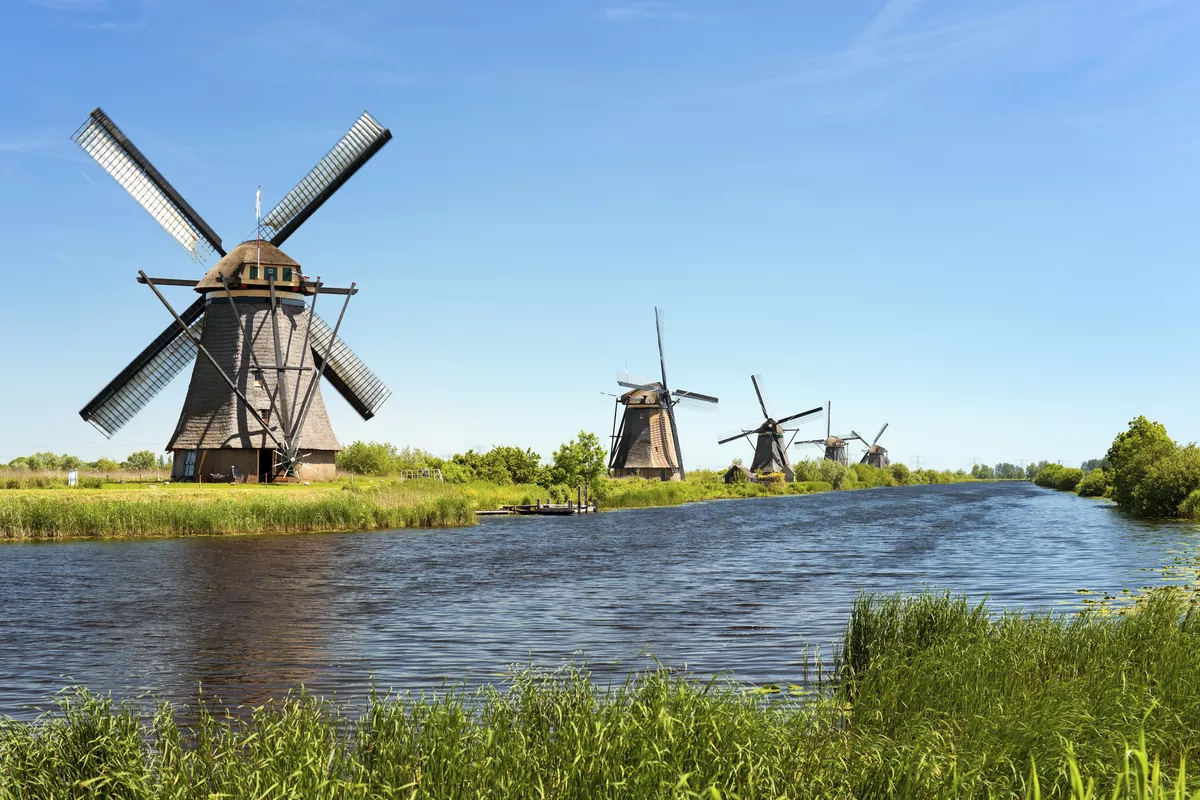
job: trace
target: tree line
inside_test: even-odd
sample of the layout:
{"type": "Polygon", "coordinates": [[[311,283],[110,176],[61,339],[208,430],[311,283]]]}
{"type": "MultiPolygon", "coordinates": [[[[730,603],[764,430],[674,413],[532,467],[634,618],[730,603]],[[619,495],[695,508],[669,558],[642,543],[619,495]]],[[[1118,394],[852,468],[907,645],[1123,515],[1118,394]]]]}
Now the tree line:
{"type": "Polygon", "coordinates": [[[74,470],[110,473],[121,471],[147,472],[170,470],[172,463],[171,455],[157,455],[151,450],[141,450],[129,454],[126,459],[120,462],[110,458],[100,458],[94,461],[86,461],[74,455],[40,452],[25,456],[20,456],[9,461],[6,466],[9,470],[39,472],[63,472],[74,470]]]}
{"type": "Polygon", "coordinates": [[[1063,491],[1072,491],[1082,496],[1108,497],[1120,508],[1143,518],[1200,518],[1200,450],[1195,443],[1181,444],[1170,438],[1164,425],[1140,416],[1130,422],[1127,429],[1116,436],[1104,458],[1086,462],[1077,469],[1054,464],[1046,465],[1032,480],[1039,485],[1063,491]]]}
{"type": "Polygon", "coordinates": [[[580,431],[578,435],[558,448],[547,463],[543,463],[542,457],[531,449],[514,446],[495,446],[485,452],[476,452],[473,448],[445,460],[419,448],[406,447],[400,450],[390,443],[356,441],[339,452],[336,458],[336,467],[341,471],[370,476],[398,475],[407,471],[440,470],[444,481],[452,483],[466,483],[482,481],[498,485],[537,485],[560,493],[586,483],[596,483],[607,471],[607,454],[596,434],[580,431]]]}

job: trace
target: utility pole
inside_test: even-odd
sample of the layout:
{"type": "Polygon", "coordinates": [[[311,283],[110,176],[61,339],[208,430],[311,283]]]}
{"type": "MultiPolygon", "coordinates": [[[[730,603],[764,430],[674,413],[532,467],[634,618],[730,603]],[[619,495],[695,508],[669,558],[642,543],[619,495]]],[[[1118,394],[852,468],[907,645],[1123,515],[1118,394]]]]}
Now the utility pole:
{"type": "Polygon", "coordinates": [[[920,470],[923,459],[923,456],[918,455],[913,458],[915,465],[915,469],[920,470]]]}

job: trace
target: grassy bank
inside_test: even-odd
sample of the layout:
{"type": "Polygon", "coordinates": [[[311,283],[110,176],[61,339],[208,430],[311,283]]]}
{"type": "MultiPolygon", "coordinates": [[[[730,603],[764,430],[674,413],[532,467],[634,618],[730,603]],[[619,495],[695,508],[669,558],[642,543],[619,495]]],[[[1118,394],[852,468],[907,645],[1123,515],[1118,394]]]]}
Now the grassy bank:
{"type": "Polygon", "coordinates": [[[124,485],[95,489],[0,491],[0,539],[54,539],[59,538],[298,532],[442,527],[475,523],[474,510],[520,501],[539,487],[499,487],[489,484],[450,485],[430,480],[353,483],[306,486],[288,485],[124,485]]]}
{"type": "Polygon", "coordinates": [[[106,796],[131,798],[286,797],[322,798],[855,797],[1070,797],[1159,798],[1196,796],[1200,745],[1200,626],[1192,609],[1171,591],[1159,591],[1126,616],[991,617],[982,608],[950,596],[862,597],[854,606],[836,679],[822,688],[747,687],[654,669],[613,688],[596,687],[580,669],[512,674],[506,686],[426,697],[374,698],[360,715],[299,694],[236,719],[200,712],[199,721],[182,727],[183,714],[166,706],[146,715],[85,693],[66,693],[55,711],[34,724],[0,723],[0,797],[46,798],[106,796]]]}
{"type": "MultiPolygon", "coordinates": [[[[476,524],[475,511],[551,499],[553,493],[542,486],[529,484],[498,485],[490,482],[446,483],[433,480],[350,478],[335,483],[310,485],[265,485],[105,483],[101,488],[55,486],[0,491],[0,540],[313,532],[441,527],[476,524]]],[[[802,462],[796,471],[808,470],[813,480],[725,484],[719,471],[690,471],[686,482],[601,478],[590,486],[602,509],[642,508],[711,500],[805,494],[826,491],[973,480],[953,473],[912,472],[855,465],[849,468],[831,463],[802,462]]]]}

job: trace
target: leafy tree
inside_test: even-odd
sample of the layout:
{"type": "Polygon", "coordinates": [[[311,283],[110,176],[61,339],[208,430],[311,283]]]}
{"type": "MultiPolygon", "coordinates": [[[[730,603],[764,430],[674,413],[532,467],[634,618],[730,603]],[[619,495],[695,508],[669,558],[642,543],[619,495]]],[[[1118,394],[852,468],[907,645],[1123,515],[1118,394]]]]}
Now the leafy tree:
{"type": "Polygon", "coordinates": [[[1094,469],[1106,469],[1110,466],[1106,458],[1102,458],[1098,459],[1090,459],[1083,462],[1080,468],[1087,473],[1091,473],[1094,469]]]}
{"type": "MultiPolygon", "coordinates": [[[[1145,416],[1140,416],[1130,422],[1127,430],[1116,437],[1105,456],[1112,469],[1112,497],[1121,508],[1147,507],[1147,503],[1139,501],[1135,495],[1138,486],[1146,477],[1154,464],[1174,453],[1177,448],[1162,423],[1148,421],[1145,416]]],[[[1158,501],[1154,500],[1148,504],[1156,506],[1158,501]]]]}
{"type": "Polygon", "coordinates": [[[888,466],[896,483],[900,485],[907,485],[911,479],[911,472],[907,465],[900,463],[893,463],[888,466]]]}
{"type": "Polygon", "coordinates": [[[1099,468],[1094,468],[1086,474],[1076,487],[1075,491],[1079,495],[1085,497],[1098,497],[1103,496],[1108,489],[1109,485],[1109,481],[1108,476],[1104,470],[1099,468]]]}
{"type": "Polygon", "coordinates": [[[154,452],[149,450],[142,450],[130,454],[127,458],[126,462],[131,470],[139,472],[143,472],[153,470],[156,464],[156,456],[154,452]]]}
{"type": "Polygon", "coordinates": [[[553,455],[553,463],[548,476],[551,484],[563,484],[569,487],[577,486],[584,482],[595,483],[606,471],[606,450],[602,447],[598,436],[581,430],[576,438],[562,445],[553,455]]]}
{"type": "Polygon", "coordinates": [[[120,469],[120,464],[114,460],[109,458],[100,458],[94,463],[94,467],[97,471],[106,472],[114,472],[120,469]]]}
{"type": "Polygon", "coordinates": [[[31,468],[27,457],[20,456],[13,459],[7,464],[8,468],[16,470],[30,470],[31,468]]]}
{"type": "Polygon", "coordinates": [[[995,474],[992,468],[985,464],[974,464],[970,473],[971,477],[982,480],[989,480],[994,479],[995,474]]]}
{"type": "Polygon", "coordinates": [[[337,469],[358,474],[379,476],[387,474],[392,470],[393,462],[397,454],[394,446],[389,443],[356,441],[339,451],[335,458],[335,464],[337,469]]]}
{"type": "Polygon", "coordinates": [[[1025,472],[1020,466],[1005,462],[996,465],[994,469],[995,477],[999,479],[1011,480],[1014,479],[1023,479],[1025,476],[1025,472]]]}
{"type": "Polygon", "coordinates": [[[541,456],[529,449],[510,446],[496,446],[481,457],[477,472],[482,479],[503,485],[512,484],[529,484],[536,483],[540,477],[541,456]]]}
{"type": "Polygon", "coordinates": [[[1157,460],[1147,469],[1143,478],[1134,488],[1132,494],[1133,502],[1130,508],[1133,512],[1146,517],[1172,517],[1180,514],[1180,506],[1191,493],[1200,488],[1200,449],[1193,445],[1180,448],[1157,460]]]}
{"type": "Polygon", "coordinates": [[[63,455],[60,463],[62,470],[76,470],[80,469],[84,466],[84,462],[79,457],[68,455],[63,455]]]}

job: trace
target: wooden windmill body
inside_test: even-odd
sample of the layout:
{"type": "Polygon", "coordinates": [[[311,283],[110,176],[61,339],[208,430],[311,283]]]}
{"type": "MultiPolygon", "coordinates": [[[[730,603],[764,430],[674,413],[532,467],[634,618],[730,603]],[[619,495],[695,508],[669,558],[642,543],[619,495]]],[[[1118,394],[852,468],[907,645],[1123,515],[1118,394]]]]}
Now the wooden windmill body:
{"type": "Polygon", "coordinates": [[[608,473],[614,477],[638,477],[667,481],[683,480],[685,473],[675,414],[675,406],[682,401],[700,406],[715,406],[719,400],[715,397],[685,390],[671,390],[667,382],[663,349],[663,313],[656,307],[656,326],[662,381],[642,383],[631,381],[625,376],[618,376],[618,384],[629,390],[616,398],[608,473]],[[625,410],[620,414],[618,426],[618,413],[622,405],[625,410]]]}
{"type": "Polygon", "coordinates": [[[337,336],[347,305],[356,288],[334,289],[304,275],[301,266],[278,247],[392,136],[366,113],[308,175],[260,221],[257,237],[225,252],[214,232],[99,108],[95,110],[72,138],[110,174],[201,264],[216,255],[219,259],[200,280],[151,278],[141,271],[138,280],[150,287],[175,320],[79,412],[81,416],[110,438],[195,358],[195,365],[178,423],[166,447],[174,455],[172,480],[327,480],[332,478],[338,445],[319,388],[325,377],[364,419],[370,419],[391,392],[337,336]],[[159,289],[164,286],[188,286],[201,296],[181,312],[176,312],[159,289]],[[337,324],[331,329],[315,311],[319,294],[343,298],[337,324]]]}
{"type": "MultiPolygon", "coordinates": [[[[860,461],[860,463],[879,468],[884,468],[889,466],[890,462],[887,449],[878,444],[879,441],[889,424],[886,421],[877,434],[873,441],[869,444],[860,461]]],[[[866,441],[863,437],[858,437],[865,445],[866,441]]]]}
{"type": "Polygon", "coordinates": [[[826,407],[827,435],[824,439],[818,439],[802,441],[796,444],[818,445],[822,447],[824,459],[836,462],[845,466],[849,465],[847,450],[847,439],[861,438],[854,435],[847,437],[842,437],[831,433],[831,402],[827,402],[826,407]]]}
{"type": "Polygon", "coordinates": [[[761,375],[752,375],[751,379],[765,422],[754,428],[748,428],[718,440],[718,445],[744,438],[748,440],[750,436],[755,436],[755,452],[749,471],[760,475],[764,474],[781,473],[787,482],[795,481],[795,473],[787,453],[790,443],[786,434],[791,433],[791,439],[795,438],[798,427],[784,427],[790,422],[794,426],[819,419],[825,412],[825,408],[819,407],[778,419],[773,418],[769,411],[763,392],[761,375]]]}

